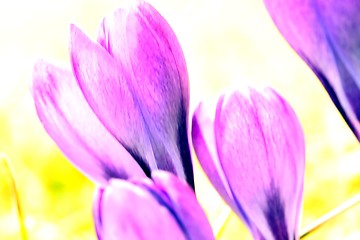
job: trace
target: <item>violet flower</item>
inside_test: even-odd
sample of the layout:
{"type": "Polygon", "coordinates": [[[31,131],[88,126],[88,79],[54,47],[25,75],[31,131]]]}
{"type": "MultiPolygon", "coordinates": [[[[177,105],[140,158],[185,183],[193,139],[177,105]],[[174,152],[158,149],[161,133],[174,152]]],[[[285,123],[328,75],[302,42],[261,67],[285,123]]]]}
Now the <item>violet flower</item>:
{"type": "Polygon", "coordinates": [[[275,23],[282,34],[294,49],[304,60],[314,72],[320,80],[328,92],[331,98],[358,139],[360,141],[360,33],[360,1],[348,0],[308,0],[304,1],[296,0],[264,0],[266,6],[275,23]]]}
{"type": "Polygon", "coordinates": [[[94,203],[94,209],[95,227],[99,240],[138,239],[159,240],[163,239],[212,240],[214,237],[210,225],[191,188],[184,182],[180,180],[170,173],[161,171],[155,171],[152,175],[152,180],[145,178],[129,181],[114,179],[110,180],[109,185],[104,188],[97,191],[94,203]]]}
{"type": "Polygon", "coordinates": [[[189,103],[189,84],[185,60],[179,43],[173,31],[163,17],[148,3],[140,1],[134,6],[127,9],[118,9],[109,17],[104,18],[101,25],[97,43],[93,42],[80,30],[75,26],[71,26],[70,51],[72,71],[56,67],[43,61],[36,63],[33,78],[33,95],[38,115],[44,127],[60,148],[74,164],[96,182],[103,184],[110,178],[126,179],[133,177],[150,176],[152,170],[161,169],[172,172],[194,187],[193,172],[188,141],[187,122],[189,103]]]}
{"type": "Polygon", "coordinates": [[[277,240],[298,238],[298,226],[301,213],[305,161],[304,136],[299,122],[294,112],[288,103],[274,91],[268,88],[261,92],[250,89],[247,95],[237,92],[221,97],[218,103],[214,120],[208,114],[203,104],[199,105],[193,118],[193,127],[192,132],[193,144],[200,163],[206,174],[219,193],[237,215],[241,217],[251,232],[255,239],[277,240]]]}

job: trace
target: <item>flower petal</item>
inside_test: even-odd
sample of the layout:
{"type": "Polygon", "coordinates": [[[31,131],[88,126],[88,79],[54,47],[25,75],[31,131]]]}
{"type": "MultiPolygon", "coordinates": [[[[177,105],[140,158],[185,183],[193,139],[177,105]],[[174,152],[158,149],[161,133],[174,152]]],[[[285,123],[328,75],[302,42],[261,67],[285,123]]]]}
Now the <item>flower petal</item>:
{"type": "Polygon", "coordinates": [[[89,104],[96,114],[106,127],[114,136],[130,153],[143,169],[147,175],[150,175],[151,169],[157,169],[157,164],[154,157],[150,141],[148,137],[146,126],[136,103],[135,103],[127,84],[128,73],[101,47],[93,42],[75,26],[71,26],[71,55],[73,70],[75,76],[89,104]]]}
{"type": "Polygon", "coordinates": [[[185,182],[183,182],[174,176],[165,172],[157,171],[152,173],[152,178],[157,188],[160,189],[160,192],[165,192],[169,198],[173,208],[176,215],[182,222],[186,230],[186,234],[188,238],[194,240],[201,239],[205,240],[209,239],[214,239],[213,233],[209,223],[204,212],[199,204],[193,191],[185,182]]]}
{"type": "MultiPolygon", "coordinates": [[[[305,144],[303,132],[299,121],[295,113],[289,104],[278,94],[273,90],[267,87],[262,94],[252,90],[251,98],[253,105],[257,110],[257,114],[265,140],[268,159],[270,164],[270,168],[273,172],[274,187],[278,186],[280,194],[279,199],[283,200],[285,204],[290,204],[284,208],[287,225],[293,230],[297,231],[299,217],[302,211],[301,207],[304,178],[305,164],[305,144]]],[[[273,195],[272,202],[276,201],[277,196],[273,195]]],[[[289,236],[298,235],[291,232],[289,236]]]]}
{"type": "Polygon", "coordinates": [[[214,124],[214,120],[210,118],[209,114],[205,106],[201,103],[197,108],[193,116],[192,125],[192,137],[194,149],[201,165],[204,171],[208,177],[211,182],[224,200],[230,205],[233,211],[237,212],[238,210],[236,206],[230,189],[229,188],[228,183],[219,160],[217,151],[216,146],[214,124]]]}
{"type": "Polygon", "coordinates": [[[100,192],[96,199],[100,199],[100,210],[99,215],[95,215],[95,217],[101,216],[101,221],[95,219],[95,224],[102,224],[96,228],[99,239],[107,240],[128,239],[155,239],[186,239],[181,230],[169,211],[164,207],[159,204],[153,196],[146,191],[130,182],[113,179],[108,187],[105,188],[104,192],[100,192]]]}
{"type": "Polygon", "coordinates": [[[58,68],[40,60],[35,66],[33,77],[33,82],[32,91],[38,115],[45,129],[54,140],[67,157],[82,171],[97,182],[103,184],[111,177],[124,178],[139,176],[144,176],[144,173],[131,156],[124,148],[105,128],[95,115],[87,103],[78,86],[71,72],[67,70],[58,68]]]}
{"type": "Polygon", "coordinates": [[[249,96],[236,92],[223,101],[219,102],[215,119],[215,133],[220,161],[232,191],[245,220],[250,226],[255,226],[265,239],[288,239],[283,237],[293,238],[297,233],[297,225],[300,210],[298,206],[299,197],[302,193],[304,172],[304,141],[300,125],[293,111],[285,101],[271,90],[267,90],[262,94],[250,88],[249,96]]]}
{"type": "Polygon", "coordinates": [[[312,69],[323,84],[335,104],[359,140],[360,140],[360,67],[360,52],[359,48],[360,34],[360,3],[352,0],[339,1],[333,0],[317,0],[313,1],[309,0],[304,1],[296,0],[264,0],[266,6],[275,23],[282,34],[290,44],[312,69]]]}
{"type": "Polygon", "coordinates": [[[188,142],[187,121],[189,102],[189,84],[185,60],[179,43],[174,33],[164,18],[148,3],[141,1],[135,7],[125,10],[118,10],[111,16],[104,19],[100,28],[98,41],[110,54],[130,71],[130,76],[128,85],[132,95],[146,123],[149,136],[160,169],[170,170],[183,178],[185,176],[190,185],[193,185],[193,172],[188,142]]]}
{"type": "Polygon", "coordinates": [[[351,121],[353,122],[349,125],[356,129],[357,136],[360,140],[360,50],[359,46],[360,40],[360,2],[351,0],[337,1],[332,0],[328,1],[318,1],[318,2],[316,11],[325,31],[329,46],[332,48],[341,82],[341,89],[345,97],[346,104],[342,104],[351,121]]]}

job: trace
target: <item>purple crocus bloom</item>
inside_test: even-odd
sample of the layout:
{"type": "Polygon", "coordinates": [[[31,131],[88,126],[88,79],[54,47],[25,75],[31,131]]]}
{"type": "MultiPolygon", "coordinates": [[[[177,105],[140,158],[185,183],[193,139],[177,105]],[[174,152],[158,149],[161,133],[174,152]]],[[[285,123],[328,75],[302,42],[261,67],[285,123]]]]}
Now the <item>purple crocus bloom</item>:
{"type": "Polygon", "coordinates": [[[275,23],[282,34],[294,49],[304,60],[314,72],[320,80],[328,92],[331,98],[358,139],[360,141],[360,27],[360,1],[351,0],[264,0],[266,6],[275,23]]]}
{"type": "Polygon", "coordinates": [[[300,124],[294,112],[288,103],[274,91],[268,88],[261,92],[251,89],[245,94],[237,92],[221,97],[217,106],[214,120],[208,113],[203,104],[199,105],[193,118],[193,127],[192,132],[193,144],[200,163],[208,177],[219,193],[237,215],[243,219],[255,239],[280,240],[298,238],[298,227],[302,202],[305,158],[304,137],[300,124]]]}
{"type": "Polygon", "coordinates": [[[152,180],[145,178],[128,181],[116,179],[111,179],[109,185],[97,191],[94,203],[94,214],[96,231],[99,239],[104,240],[112,240],[125,239],[134,240],[138,239],[159,240],[163,239],[190,240],[212,240],[214,237],[209,223],[192,190],[187,184],[168,172],[160,171],[154,171],[152,174],[152,180]]]}
{"type": "Polygon", "coordinates": [[[33,95],[38,115],[45,129],[71,161],[91,178],[102,185],[110,178],[127,179],[131,177],[150,176],[152,170],[161,169],[172,172],[194,187],[193,172],[188,141],[187,122],[189,103],[189,84],[185,60],[179,43],[173,31],[163,17],[148,3],[140,1],[134,6],[127,9],[118,9],[109,17],[104,18],[101,24],[97,43],[92,41],[80,30],[75,26],[71,26],[70,51],[72,71],[56,67],[43,61],[36,63],[33,78],[33,95]]]}

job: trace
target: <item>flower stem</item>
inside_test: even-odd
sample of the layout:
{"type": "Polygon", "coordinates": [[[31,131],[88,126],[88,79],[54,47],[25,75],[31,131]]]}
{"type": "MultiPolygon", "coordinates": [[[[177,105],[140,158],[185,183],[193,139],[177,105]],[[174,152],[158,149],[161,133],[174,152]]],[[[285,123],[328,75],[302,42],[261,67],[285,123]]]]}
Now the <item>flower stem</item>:
{"type": "Polygon", "coordinates": [[[225,209],[223,209],[217,218],[214,224],[213,229],[214,235],[215,235],[217,239],[223,230],[227,222],[230,218],[231,213],[231,209],[230,208],[226,206],[225,209]]]}
{"type": "Polygon", "coordinates": [[[21,205],[19,199],[19,197],[15,181],[13,172],[10,166],[10,163],[8,159],[5,154],[1,153],[0,154],[0,159],[1,167],[0,169],[4,169],[5,174],[7,175],[12,193],[12,199],[14,199],[17,211],[18,219],[19,219],[19,223],[21,238],[24,240],[28,240],[27,236],[26,229],[24,222],[24,217],[21,205]]]}
{"type": "Polygon", "coordinates": [[[338,206],[329,212],[324,215],[308,226],[303,229],[300,234],[300,238],[304,238],[305,237],[316,230],[324,224],[333,218],[337,216],[347,210],[348,210],[353,207],[357,204],[360,203],[360,194],[357,194],[348,200],[338,206]]]}

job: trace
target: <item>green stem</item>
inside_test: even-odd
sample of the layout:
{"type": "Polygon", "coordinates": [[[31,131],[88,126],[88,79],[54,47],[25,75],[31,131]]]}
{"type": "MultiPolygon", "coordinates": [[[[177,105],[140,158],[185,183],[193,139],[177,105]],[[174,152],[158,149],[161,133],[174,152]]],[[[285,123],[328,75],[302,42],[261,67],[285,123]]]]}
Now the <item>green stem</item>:
{"type": "Polygon", "coordinates": [[[357,194],[350,199],[341,204],[329,212],[324,215],[308,226],[304,228],[300,234],[300,238],[303,238],[307,236],[311,233],[312,233],[324,224],[330,220],[353,207],[359,203],[360,203],[360,194],[357,194]]]}
{"type": "Polygon", "coordinates": [[[219,237],[223,230],[227,222],[230,218],[231,213],[231,209],[230,208],[226,206],[224,210],[222,210],[220,214],[217,218],[214,224],[213,225],[213,229],[214,235],[216,236],[216,240],[219,237]]]}
{"type": "Polygon", "coordinates": [[[19,195],[17,189],[13,172],[10,166],[10,163],[8,159],[5,154],[1,153],[0,152],[0,157],[2,168],[6,169],[5,170],[5,174],[7,174],[9,179],[10,179],[10,187],[12,191],[12,198],[15,199],[15,204],[17,209],[17,213],[19,221],[20,229],[20,233],[23,240],[27,240],[27,234],[25,225],[24,221],[24,217],[21,205],[19,199],[19,195]]]}

